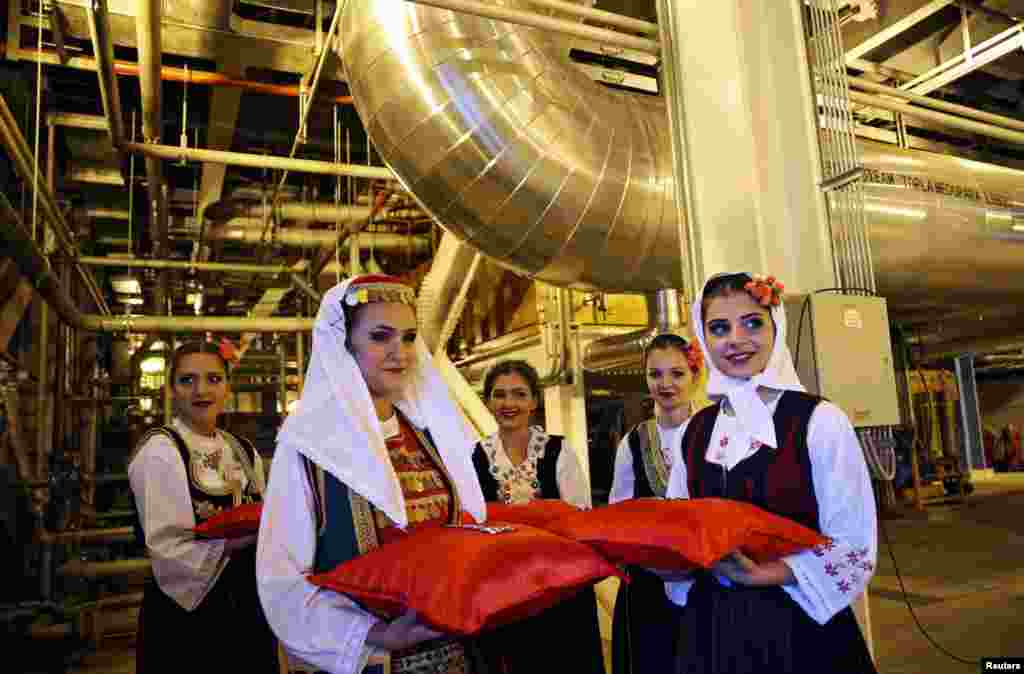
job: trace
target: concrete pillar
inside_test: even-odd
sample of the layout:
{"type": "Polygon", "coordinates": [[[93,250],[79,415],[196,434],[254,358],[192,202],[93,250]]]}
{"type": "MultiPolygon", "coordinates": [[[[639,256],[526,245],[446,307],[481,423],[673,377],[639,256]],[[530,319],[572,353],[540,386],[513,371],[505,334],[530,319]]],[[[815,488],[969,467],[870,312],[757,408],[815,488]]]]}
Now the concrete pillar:
{"type": "Polygon", "coordinates": [[[663,81],[672,128],[683,137],[674,139],[676,173],[684,182],[680,189],[686,208],[696,287],[711,273],[743,269],[773,273],[785,282],[789,291],[804,292],[835,285],[825,201],[818,187],[821,174],[814,103],[804,45],[801,4],[795,0],[765,2],[678,0],[658,0],[659,20],[665,45],[663,81]]]}

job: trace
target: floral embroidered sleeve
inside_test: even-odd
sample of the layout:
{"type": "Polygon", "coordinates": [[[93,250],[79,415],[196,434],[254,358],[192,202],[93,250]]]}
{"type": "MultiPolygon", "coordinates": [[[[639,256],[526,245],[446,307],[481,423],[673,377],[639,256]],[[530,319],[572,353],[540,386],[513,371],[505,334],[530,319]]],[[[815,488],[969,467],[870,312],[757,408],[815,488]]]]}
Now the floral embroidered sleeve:
{"type": "Polygon", "coordinates": [[[822,532],[831,539],[827,544],[784,558],[797,580],[797,584],[784,587],[785,591],[816,621],[823,624],[852,603],[866,588],[875,570],[877,554],[876,510],[873,492],[863,453],[853,428],[845,414],[831,403],[823,402],[816,409],[811,419],[808,434],[813,481],[819,509],[819,520],[822,532]]]}

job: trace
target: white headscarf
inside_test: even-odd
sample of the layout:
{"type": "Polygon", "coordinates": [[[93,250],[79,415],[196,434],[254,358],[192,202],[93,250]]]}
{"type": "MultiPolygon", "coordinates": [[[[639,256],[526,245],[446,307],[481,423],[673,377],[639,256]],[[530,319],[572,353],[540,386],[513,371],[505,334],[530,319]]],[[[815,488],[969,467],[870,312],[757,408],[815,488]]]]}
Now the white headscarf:
{"type": "MultiPolygon", "coordinates": [[[[786,318],[782,303],[769,309],[775,326],[774,348],[763,372],[748,379],[730,377],[722,373],[715,365],[705,342],[702,309],[702,299],[709,283],[717,278],[739,274],[744,272],[730,272],[714,275],[708,279],[692,307],[692,318],[695,334],[704,353],[708,376],[707,393],[709,398],[716,401],[727,399],[735,414],[736,425],[741,434],[774,448],[778,447],[772,415],[768,407],[758,394],[759,387],[780,391],[806,391],[796,373],[786,339],[786,318]]],[[[732,443],[737,450],[746,451],[742,443],[732,443]]]]}
{"type": "MultiPolygon", "coordinates": [[[[279,445],[288,446],[301,453],[372,503],[401,528],[408,524],[403,494],[387,451],[381,427],[370,394],[358,365],[346,346],[346,326],[342,303],[355,277],[337,285],[324,294],[313,330],[312,351],[301,400],[295,412],[286,419],[277,437],[279,445]]],[[[480,522],[486,519],[484,500],[471,459],[476,439],[451,397],[448,388],[435,367],[423,340],[417,336],[415,347],[417,363],[402,398],[394,403],[415,427],[428,429],[451,477],[464,509],[480,522]]]]}

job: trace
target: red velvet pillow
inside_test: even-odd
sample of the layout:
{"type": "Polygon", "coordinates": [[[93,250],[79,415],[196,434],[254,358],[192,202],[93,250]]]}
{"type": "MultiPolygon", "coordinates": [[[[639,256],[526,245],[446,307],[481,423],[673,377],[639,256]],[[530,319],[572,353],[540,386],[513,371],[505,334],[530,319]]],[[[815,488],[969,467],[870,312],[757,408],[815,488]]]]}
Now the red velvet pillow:
{"type": "Polygon", "coordinates": [[[588,546],[525,525],[482,527],[478,524],[459,527],[431,526],[417,529],[409,535],[338,565],[333,571],[310,576],[311,583],[346,594],[368,610],[388,618],[395,618],[411,608],[425,624],[450,635],[468,635],[535,615],[607,576],[619,575],[619,570],[588,546]],[[495,529],[501,533],[485,533],[495,529]]]}
{"type": "Polygon", "coordinates": [[[254,503],[241,505],[210,517],[192,529],[197,536],[206,538],[233,539],[257,534],[262,510],[262,503],[254,503]]]}
{"type": "Polygon", "coordinates": [[[523,524],[541,529],[546,529],[548,524],[569,515],[581,512],[578,508],[559,499],[536,499],[530,502],[519,504],[508,504],[501,502],[490,502],[486,503],[488,523],[495,522],[500,522],[516,524],[523,524]]]}
{"type": "Polygon", "coordinates": [[[697,568],[708,568],[728,554],[738,549],[756,562],[772,561],[801,550],[827,542],[827,538],[807,527],[749,504],[733,500],[713,498],[670,500],[649,498],[628,500],[606,507],[570,515],[548,525],[550,531],[592,546],[614,561],[656,569],[685,571],[697,568]]]}

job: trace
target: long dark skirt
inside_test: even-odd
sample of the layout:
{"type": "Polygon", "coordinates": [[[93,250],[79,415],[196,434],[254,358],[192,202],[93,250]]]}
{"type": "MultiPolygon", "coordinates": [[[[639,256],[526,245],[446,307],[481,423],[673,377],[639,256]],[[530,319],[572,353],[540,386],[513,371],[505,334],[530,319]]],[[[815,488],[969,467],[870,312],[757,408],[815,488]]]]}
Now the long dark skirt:
{"type": "Polygon", "coordinates": [[[482,634],[476,642],[483,656],[483,669],[489,674],[531,674],[535,673],[568,674],[605,674],[595,595],[593,588],[587,588],[571,598],[531,618],[482,634]]]}
{"type": "Polygon", "coordinates": [[[176,672],[188,674],[237,672],[274,674],[278,672],[276,641],[265,618],[257,593],[255,573],[255,545],[234,554],[219,578],[196,609],[188,612],[160,589],[152,577],[147,581],[139,621],[136,661],[137,674],[176,672]]]}
{"type": "Polygon", "coordinates": [[[629,567],[630,583],[622,582],[616,598],[613,621],[612,662],[612,674],[663,674],[667,671],[667,664],[675,660],[675,647],[679,631],[678,625],[680,609],[667,598],[664,583],[661,578],[647,570],[637,567],[629,567]]]}
{"type": "Polygon", "coordinates": [[[691,589],[681,616],[675,668],[662,670],[685,674],[761,674],[765,672],[776,674],[877,674],[866,644],[851,608],[844,609],[823,626],[811,619],[781,588],[723,587],[710,576],[702,576],[691,589]]]}

